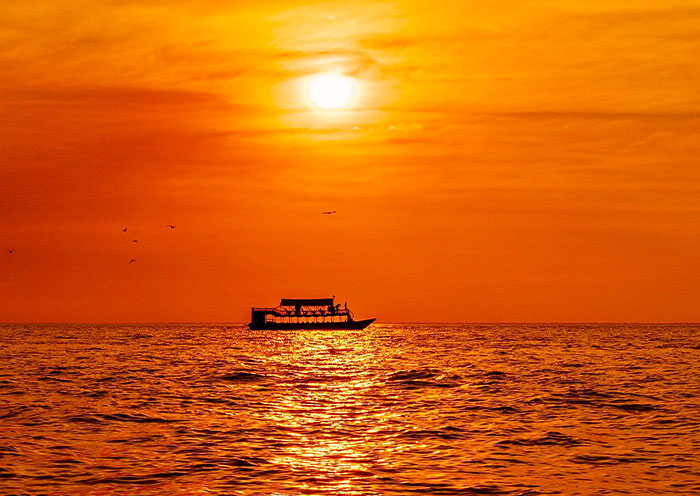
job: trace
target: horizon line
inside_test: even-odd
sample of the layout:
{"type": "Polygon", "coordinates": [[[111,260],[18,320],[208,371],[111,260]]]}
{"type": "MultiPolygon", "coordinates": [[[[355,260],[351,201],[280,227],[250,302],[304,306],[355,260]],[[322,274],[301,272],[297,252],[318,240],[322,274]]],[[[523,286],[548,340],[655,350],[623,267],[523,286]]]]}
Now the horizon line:
{"type": "MultiPolygon", "coordinates": [[[[491,322],[481,321],[445,321],[441,322],[417,321],[398,321],[394,322],[382,322],[370,324],[395,325],[700,325],[700,322],[682,321],[559,321],[495,321],[491,322]]],[[[247,326],[248,322],[204,321],[147,321],[139,322],[135,321],[125,322],[67,322],[0,322],[0,326],[13,325],[236,325],[247,326]]]]}

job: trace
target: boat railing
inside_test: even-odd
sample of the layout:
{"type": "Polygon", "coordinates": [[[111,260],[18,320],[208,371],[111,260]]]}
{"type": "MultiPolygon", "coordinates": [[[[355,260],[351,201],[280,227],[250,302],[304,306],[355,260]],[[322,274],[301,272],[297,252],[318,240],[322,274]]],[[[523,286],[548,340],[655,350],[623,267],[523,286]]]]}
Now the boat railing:
{"type": "Polygon", "coordinates": [[[330,310],[326,308],[308,309],[301,309],[298,311],[293,307],[253,307],[252,311],[283,317],[318,317],[341,316],[349,316],[352,320],[352,313],[349,309],[341,308],[330,310]]]}
{"type": "Polygon", "coordinates": [[[252,311],[257,312],[266,312],[271,313],[279,311],[279,308],[273,307],[254,307],[253,306],[252,311]]]}

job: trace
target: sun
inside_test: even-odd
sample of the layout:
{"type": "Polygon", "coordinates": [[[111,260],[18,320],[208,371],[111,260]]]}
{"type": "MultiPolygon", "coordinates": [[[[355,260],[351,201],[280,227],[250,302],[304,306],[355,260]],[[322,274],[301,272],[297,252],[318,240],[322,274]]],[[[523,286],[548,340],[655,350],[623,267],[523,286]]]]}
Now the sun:
{"type": "Polygon", "coordinates": [[[312,78],[309,83],[307,89],[308,95],[313,104],[325,110],[332,110],[345,108],[349,106],[354,95],[355,91],[354,79],[343,75],[335,74],[320,74],[312,78]]]}

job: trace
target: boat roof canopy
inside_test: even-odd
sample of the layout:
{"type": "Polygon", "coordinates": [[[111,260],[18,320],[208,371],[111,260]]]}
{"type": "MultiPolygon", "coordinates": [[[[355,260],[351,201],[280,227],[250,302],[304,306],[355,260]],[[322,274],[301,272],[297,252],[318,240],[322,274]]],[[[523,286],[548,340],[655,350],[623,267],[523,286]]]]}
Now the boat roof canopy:
{"type": "Polygon", "coordinates": [[[332,298],[308,299],[296,299],[283,298],[281,301],[280,306],[326,306],[333,305],[334,299],[332,298]]]}

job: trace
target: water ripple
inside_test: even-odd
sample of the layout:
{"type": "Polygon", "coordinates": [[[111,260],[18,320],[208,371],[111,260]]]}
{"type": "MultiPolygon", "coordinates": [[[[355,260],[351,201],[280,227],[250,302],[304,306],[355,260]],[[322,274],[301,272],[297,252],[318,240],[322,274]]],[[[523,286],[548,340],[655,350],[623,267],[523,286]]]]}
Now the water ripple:
{"type": "Polygon", "coordinates": [[[182,494],[281,495],[404,495],[408,494],[483,495],[694,494],[699,493],[700,334],[694,326],[418,325],[372,326],[363,332],[251,332],[241,326],[154,325],[150,326],[0,326],[0,486],[3,494],[163,495],[182,494]]]}

